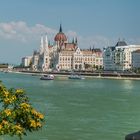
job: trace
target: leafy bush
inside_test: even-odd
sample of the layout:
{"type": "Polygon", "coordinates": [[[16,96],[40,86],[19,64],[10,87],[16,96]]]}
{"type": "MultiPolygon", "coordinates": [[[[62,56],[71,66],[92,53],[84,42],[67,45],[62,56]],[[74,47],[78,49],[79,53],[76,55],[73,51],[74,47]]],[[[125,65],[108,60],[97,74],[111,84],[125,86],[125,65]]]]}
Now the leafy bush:
{"type": "Polygon", "coordinates": [[[30,103],[28,98],[23,89],[7,89],[0,81],[0,135],[6,135],[15,136],[13,135],[19,136],[19,137],[21,140],[23,135],[27,135],[27,131],[33,132],[31,131],[39,130],[42,126],[44,121],[44,117],[43,114],[42,114],[35,109],[34,109],[30,103]]]}

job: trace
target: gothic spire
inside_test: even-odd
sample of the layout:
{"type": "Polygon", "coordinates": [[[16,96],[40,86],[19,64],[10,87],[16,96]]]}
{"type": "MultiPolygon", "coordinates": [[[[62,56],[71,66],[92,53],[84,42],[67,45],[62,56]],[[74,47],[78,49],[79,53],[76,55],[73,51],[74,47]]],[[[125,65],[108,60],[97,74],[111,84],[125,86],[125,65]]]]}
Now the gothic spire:
{"type": "Polygon", "coordinates": [[[45,40],[45,44],[44,49],[45,53],[48,52],[48,38],[46,33],[45,40]]]}
{"type": "Polygon", "coordinates": [[[43,50],[44,44],[43,35],[41,35],[40,48],[40,54],[44,53],[43,52],[43,50]]]}
{"type": "Polygon", "coordinates": [[[77,44],[78,43],[77,38],[76,36],[75,40],[75,44],[77,44]]]}
{"type": "Polygon", "coordinates": [[[60,27],[59,32],[62,32],[62,27],[60,23],[60,27]]]}
{"type": "Polygon", "coordinates": [[[43,42],[44,44],[43,39],[43,35],[41,35],[41,46],[43,49],[43,42]]]}
{"type": "Polygon", "coordinates": [[[73,37],[72,43],[75,44],[75,39],[73,37]]]}
{"type": "Polygon", "coordinates": [[[49,39],[48,42],[48,46],[52,45],[51,44],[49,39]]]}
{"type": "Polygon", "coordinates": [[[48,45],[48,38],[46,33],[45,40],[45,44],[48,45]]]}

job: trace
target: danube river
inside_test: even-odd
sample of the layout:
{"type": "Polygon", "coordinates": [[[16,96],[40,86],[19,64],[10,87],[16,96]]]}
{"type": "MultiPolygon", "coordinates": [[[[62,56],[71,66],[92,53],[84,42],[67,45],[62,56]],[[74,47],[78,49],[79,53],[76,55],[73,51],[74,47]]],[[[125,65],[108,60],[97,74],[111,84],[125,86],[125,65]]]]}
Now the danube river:
{"type": "MultiPolygon", "coordinates": [[[[123,140],[126,134],[140,130],[140,81],[136,80],[119,80],[99,79],[91,78],[83,80],[70,80],[65,77],[58,77],[53,81],[41,81],[38,76],[34,76],[21,74],[5,73],[0,73],[0,78],[7,87],[24,88],[30,99],[34,107],[46,115],[46,123],[45,127],[41,130],[37,132],[31,133],[24,137],[24,140],[123,140]]],[[[17,138],[4,137],[4,140],[17,140],[17,138]]]]}

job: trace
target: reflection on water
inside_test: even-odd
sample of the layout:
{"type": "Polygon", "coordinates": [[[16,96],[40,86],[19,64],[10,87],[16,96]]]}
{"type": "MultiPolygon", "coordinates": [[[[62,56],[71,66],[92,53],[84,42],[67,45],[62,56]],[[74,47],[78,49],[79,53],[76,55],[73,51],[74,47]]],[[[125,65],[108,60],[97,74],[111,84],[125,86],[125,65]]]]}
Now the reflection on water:
{"type": "Polygon", "coordinates": [[[129,91],[129,90],[133,90],[134,86],[134,82],[131,80],[123,80],[122,83],[123,88],[129,91]]]}

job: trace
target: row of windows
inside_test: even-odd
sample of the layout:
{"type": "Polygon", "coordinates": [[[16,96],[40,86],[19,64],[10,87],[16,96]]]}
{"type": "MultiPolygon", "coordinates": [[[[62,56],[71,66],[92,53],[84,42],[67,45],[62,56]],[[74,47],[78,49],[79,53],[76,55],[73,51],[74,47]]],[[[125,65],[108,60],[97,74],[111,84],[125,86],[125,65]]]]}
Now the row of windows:
{"type": "MultiPolygon", "coordinates": [[[[96,61],[94,60],[98,61],[102,61],[102,59],[89,58],[84,58],[86,59],[82,58],[75,58],[74,60],[77,61],[83,61],[81,60],[86,61],[96,61]]],[[[71,61],[74,59],[72,58],[61,58],[58,60],[63,61],[71,61]]]]}
{"type": "MultiPolygon", "coordinates": [[[[94,64],[98,65],[102,65],[102,64],[98,62],[97,63],[93,62],[95,63],[91,62],[89,62],[85,64],[96,65],[94,64]]],[[[72,67],[72,63],[58,63],[61,65],[66,66],[64,65],[68,66],[66,65],[70,66],[71,65],[72,67]]],[[[82,64],[82,62],[75,62],[75,64],[82,64]]]]}
{"type": "Polygon", "coordinates": [[[70,58],[60,58],[60,61],[64,60],[62,61],[68,61],[66,60],[70,61],[71,60],[72,61],[74,59],[70,58]]]}
{"type": "Polygon", "coordinates": [[[60,54],[60,56],[72,56],[76,57],[74,56],[84,57],[82,56],[86,57],[90,57],[101,56],[100,54],[88,54],[84,55],[80,54],[73,55],[69,54],[60,54]]]}
{"type": "Polygon", "coordinates": [[[58,59],[63,60],[74,60],[72,59],[78,60],[76,59],[83,60],[90,60],[95,61],[95,59],[100,59],[102,58],[89,57],[73,57],[75,58],[69,57],[61,57],[58,59]]]}
{"type": "MultiPolygon", "coordinates": [[[[77,69],[82,69],[82,65],[75,65],[74,68],[77,69]]],[[[69,67],[71,66],[61,66],[59,67],[67,69],[72,67],[73,66],[69,67]]]]}
{"type": "MultiPolygon", "coordinates": [[[[104,62],[100,61],[93,61],[95,62],[91,61],[84,61],[87,63],[92,64],[96,64],[94,63],[98,64],[102,64],[104,62]]],[[[63,61],[58,62],[61,64],[69,64],[73,62],[67,61],[69,62],[63,61]]],[[[81,61],[75,61],[72,63],[84,63],[81,61]]]]}

